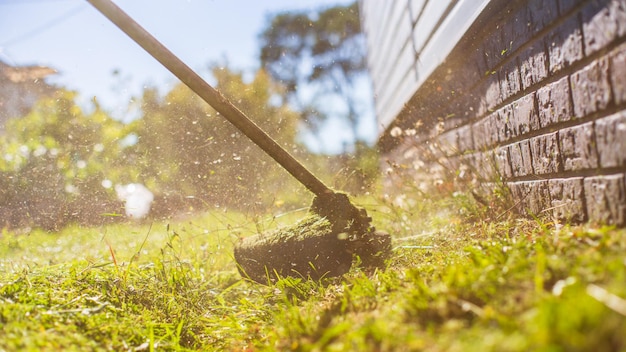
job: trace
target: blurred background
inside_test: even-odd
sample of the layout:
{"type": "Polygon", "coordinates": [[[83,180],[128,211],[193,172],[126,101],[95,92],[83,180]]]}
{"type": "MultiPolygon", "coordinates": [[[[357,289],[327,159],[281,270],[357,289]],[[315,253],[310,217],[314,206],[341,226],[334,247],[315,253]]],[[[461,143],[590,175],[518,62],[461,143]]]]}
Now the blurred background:
{"type": "MultiPolygon", "coordinates": [[[[252,214],[282,212],[308,205],[312,196],[282,169],[158,63],[85,1],[65,0],[1,0],[0,5],[0,227],[57,230],[69,224],[92,225],[135,218],[170,218],[213,208],[232,209],[252,214]]],[[[377,153],[373,145],[378,132],[372,107],[371,84],[366,70],[364,38],[360,27],[358,5],[353,1],[325,0],[277,1],[119,0],[117,4],[198,73],[232,101],[331,186],[354,193],[365,193],[375,184],[378,171],[377,153]]]]}

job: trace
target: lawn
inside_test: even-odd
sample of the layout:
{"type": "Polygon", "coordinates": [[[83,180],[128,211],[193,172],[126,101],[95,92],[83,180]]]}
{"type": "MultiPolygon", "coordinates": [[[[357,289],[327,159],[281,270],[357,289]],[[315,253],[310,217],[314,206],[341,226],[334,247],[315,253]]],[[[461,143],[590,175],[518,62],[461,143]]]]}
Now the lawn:
{"type": "Polygon", "coordinates": [[[626,231],[609,227],[557,225],[545,219],[519,219],[512,215],[496,216],[466,195],[458,193],[441,199],[366,197],[354,201],[367,208],[377,227],[392,232],[395,247],[384,269],[371,271],[355,266],[343,277],[314,282],[285,278],[268,287],[241,279],[233,260],[233,246],[240,238],[295,222],[306,214],[298,212],[276,216],[253,217],[226,211],[212,211],[195,217],[164,222],[110,225],[94,228],[70,227],[56,234],[33,230],[17,233],[3,230],[0,240],[0,350],[113,350],[120,351],[187,350],[409,351],[626,351],[626,231]]]}

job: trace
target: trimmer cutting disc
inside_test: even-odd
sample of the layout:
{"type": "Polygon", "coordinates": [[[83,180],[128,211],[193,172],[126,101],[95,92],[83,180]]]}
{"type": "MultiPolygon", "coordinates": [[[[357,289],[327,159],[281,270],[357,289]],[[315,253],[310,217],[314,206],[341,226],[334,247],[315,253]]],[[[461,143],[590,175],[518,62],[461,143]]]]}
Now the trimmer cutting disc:
{"type": "Polygon", "coordinates": [[[316,212],[315,200],[309,215],[293,226],[285,227],[267,234],[259,234],[245,238],[235,246],[235,259],[242,276],[258,282],[267,284],[285,276],[314,280],[342,275],[350,269],[354,260],[358,257],[359,263],[367,267],[381,267],[391,250],[391,238],[388,234],[368,226],[364,227],[353,219],[340,219],[337,215],[333,223],[316,212]]]}
{"type": "Polygon", "coordinates": [[[277,278],[286,276],[299,277],[306,279],[310,278],[316,280],[326,276],[338,276],[344,274],[350,269],[352,262],[352,255],[349,250],[348,234],[344,233],[337,233],[332,231],[332,225],[325,219],[312,215],[291,226],[280,229],[268,234],[260,234],[243,239],[235,248],[234,254],[241,275],[261,283],[274,282],[277,278]]]}

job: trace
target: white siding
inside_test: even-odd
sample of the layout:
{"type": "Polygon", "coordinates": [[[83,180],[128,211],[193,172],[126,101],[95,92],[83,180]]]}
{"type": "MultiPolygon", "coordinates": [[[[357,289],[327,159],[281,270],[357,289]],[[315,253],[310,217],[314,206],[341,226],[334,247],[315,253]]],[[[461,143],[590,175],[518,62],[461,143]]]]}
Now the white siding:
{"type": "Polygon", "coordinates": [[[427,42],[430,36],[434,34],[434,30],[441,21],[446,10],[454,1],[437,0],[432,1],[428,1],[420,17],[413,30],[413,39],[415,48],[418,53],[421,52],[424,46],[427,42]]]}
{"type": "Polygon", "coordinates": [[[435,69],[443,61],[490,0],[360,0],[360,5],[363,29],[367,37],[368,64],[374,87],[376,113],[380,126],[384,129],[395,119],[405,104],[435,69]]]}

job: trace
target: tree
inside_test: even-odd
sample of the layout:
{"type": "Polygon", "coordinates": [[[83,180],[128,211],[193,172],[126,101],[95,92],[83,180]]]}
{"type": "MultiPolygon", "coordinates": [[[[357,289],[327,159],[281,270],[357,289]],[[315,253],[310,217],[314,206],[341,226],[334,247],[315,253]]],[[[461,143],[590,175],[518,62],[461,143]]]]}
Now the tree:
{"type": "Polygon", "coordinates": [[[367,75],[364,37],[360,27],[358,6],[356,2],[350,5],[330,7],[318,12],[308,13],[279,13],[270,19],[267,28],[261,33],[261,64],[274,79],[285,85],[286,91],[284,98],[302,114],[303,121],[314,133],[319,131],[328,118],[339,117],[345,120],[350,127],[354,143],[360,139],[358,130],[363,107],[369,104],[361,99],[358,94],[361,87],[356,86],[357,82],[362,82],[367,75]]]}

